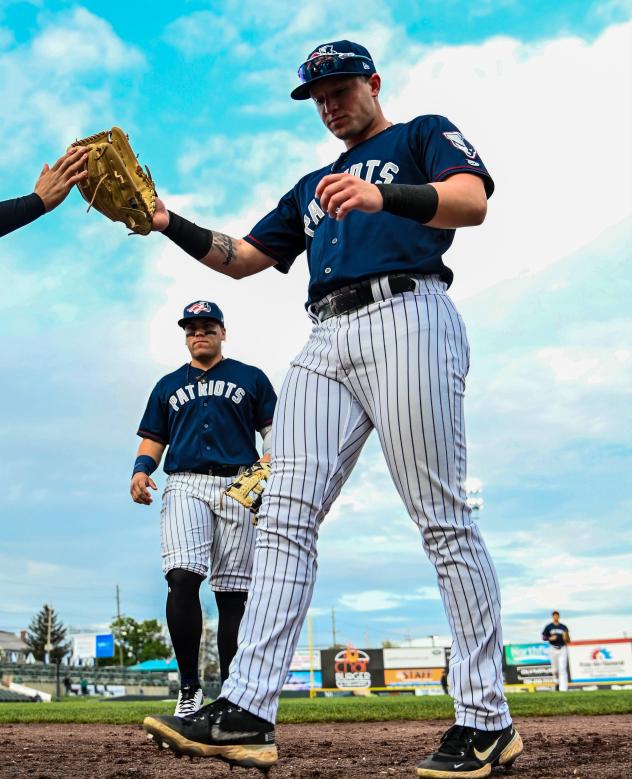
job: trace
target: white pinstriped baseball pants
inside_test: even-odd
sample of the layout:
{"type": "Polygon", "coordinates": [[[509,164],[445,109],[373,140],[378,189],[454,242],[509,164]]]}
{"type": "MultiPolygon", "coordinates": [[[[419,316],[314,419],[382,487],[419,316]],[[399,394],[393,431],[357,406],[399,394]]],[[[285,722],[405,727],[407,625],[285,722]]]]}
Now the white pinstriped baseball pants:
{"type": "Polygon", "coordinates": [[[256,533],[253,579],[239,633],[239,647],[221,696],[271,722],[275,719],[278,699],[311,599],[317,567],[316,544],[319,526],[352,470],[369,433],[375,428],[393,481],[421,535],[422,544],[436,571],[439,588],[453,637],[450,665],[450,688],[455,698],[456,723],[493,731],[507,726],[511,721],[502,686],[502,643],[499,589],[493,564],[467,504],[463,485],[466,475],[466,452],[463,413],[465,378],[469,365],[469,350],[463,322],[438,277],[421,277],[416,290],[389,297],[390,290],[374,280],[374,297],[380,301],[316,324],[304,349],[292,363],[279,398],[273,424],[273,473],[265,493],[256,533]]]}
{"type": "Polygon", "coordinates": [[[254,529],[251,512],[234,501],[223,496],[223,492],[235,477],[212,476],[187,472],[178,472],[168,476],[164,492],[161,513],[161,534],[162,568],[165,575],[172,569],[179,568],[206,576],[210,568],[210,586],[213,591],[247,591],[250,583],[254,546],[254,529]]]}

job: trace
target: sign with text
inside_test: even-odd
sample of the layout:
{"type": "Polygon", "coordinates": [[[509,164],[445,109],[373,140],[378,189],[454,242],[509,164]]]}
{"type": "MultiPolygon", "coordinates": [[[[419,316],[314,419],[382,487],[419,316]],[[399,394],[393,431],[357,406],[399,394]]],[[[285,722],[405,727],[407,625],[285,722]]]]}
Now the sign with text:
{"type": "MultiPolygon", "coordinates": [[[[290,670],[310,670],[310,650],[296,650],[292,658],[290,666],[290,670]]],[[[313,670],[321,670],[321,664],[320,651],[313,649],[311,661],[313,670]]]]}
{"type": "Polygon", "coordinates": [[[384,680],[385,686],[399,687],[433,685],[437,685],[441,683],[441,679],[445,669],[441,668],[419,668],[397,669],[384,669],[384,680]]]}
{"type": "Polygon", "coordinates": [[[328,688],[337,688],[343,690],[352,690],[365,689],[384,686],[383,655],[383,649],[359,649],[350,644],[343,649],[325,650],[321,651],[321,659],[323,687],[328,688]]]}
{"type": "Polygon", "coordinates": [[[533,642],[535,643],[515,644],[509,644],[504,647],[505,657],[505,662],[507,666],[537,665],[550,664],[549,651],[549,644],[546,642],[533,642]]]}
{"type": "Polygon", "coordinates": [[[568,648],[571,681],[575,683],[592,682],[611,682],[632,681],[632,641],[628,639],[608,639],[600,641],[580,641],[571,643],[568,648]]]}
{"type": "Polygon", "coordinates": [[[400,647],[396,648],[385,648],[383,651],[384,669],[404,669],[433,668],[444,667],[446,662],[446,653],[443,647],[400,647]]]}
{"type": "Polygon", "coordinates": [[[539,684],[550,685],[554,682],[551,665],[549,664],[528,664],[524,665],[507,665],[504,671],[505,683],[510,684],[539,684]]]}

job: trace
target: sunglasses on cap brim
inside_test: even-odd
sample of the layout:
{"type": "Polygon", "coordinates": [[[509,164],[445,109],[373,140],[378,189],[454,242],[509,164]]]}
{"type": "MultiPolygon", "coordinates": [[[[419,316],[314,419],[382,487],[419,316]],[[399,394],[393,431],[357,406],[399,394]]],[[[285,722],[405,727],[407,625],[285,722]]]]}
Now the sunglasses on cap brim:
{"type": "Polygon", "coordinates": [[[302,63],[297,72],[299,78],[302,83],[307,83],[323,76],[338,73],[364,73],[368,75],[374,72],[374,68],[366,65],[361,61],[372,63],[370,57],[350,52],[346,53],[318,55],[302,63]]]}

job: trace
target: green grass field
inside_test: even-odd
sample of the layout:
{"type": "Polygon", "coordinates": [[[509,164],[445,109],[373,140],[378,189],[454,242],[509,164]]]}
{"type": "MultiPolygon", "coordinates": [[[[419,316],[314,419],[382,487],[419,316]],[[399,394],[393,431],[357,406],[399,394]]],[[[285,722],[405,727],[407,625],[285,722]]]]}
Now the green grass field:
{"type": "MultiPolygon", "coordinates": [[[[354,698],[282,699],[278,719],[278,723],[409,720],[451,719],[453,715],[452,701],[447,696],[399,697],[354,698]]],[[[114,702],[110,700],[87,700],[67,699],[57,703],[41,704],[19,703],[0,703],[0,724],[13,723],[87,723],[130,724],[141,723],[146,714],[172,714],[174,703],[157,701],[139,702],[114,702]]],[[[544,693],[516,693],[508,695],[513,716],[526,716],[632,714],[632,690],[620,691],[599,690],[590,692],[544,693]]]]}

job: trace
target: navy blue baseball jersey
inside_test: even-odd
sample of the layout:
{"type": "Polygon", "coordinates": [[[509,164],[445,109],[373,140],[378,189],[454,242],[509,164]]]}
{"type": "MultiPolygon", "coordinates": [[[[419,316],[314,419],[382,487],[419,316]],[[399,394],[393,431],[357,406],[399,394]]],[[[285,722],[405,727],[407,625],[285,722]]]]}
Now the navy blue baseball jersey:
{"type": "Polygon", "coordinates": [[[564,635],[569,632],[567,626],[561,623],[550,623],[543,629],[542,638],[548,641],[550,637],[554,637],[549,642],[551,645],[561,647],[565,645],[564,635]]]}
{"type": "Polygon", "coordinates": [[[152,391],[137,434],[168,446],[164,467],[166,473],[201,471],[213,466],[234,465],[250,465],[259,458],[255,445],[255,432],[271,424],[276,402],[276,395],[270,381],[260,369],[229,358],[225,358],[206,372],[187,364],[160,379],[152,391]]]}
{"type": "Polygon", "coordinates": [[[322,177],[330,173],[351,173],[372,183],[422,184],[442,181],[455,173],[472,173],[483,178],[488,198],[493,193],[493,181],[475,149],[447,118],[436,115],[424,115],[405,123],[395,124],[345,152],[331,165],[307,174],[279,202],[276,208],[257,223],[245,240],[275,260],[277,269],[286,274],[296,257],[306,249],[310,274],[308,305],[340,287],[374,276],[397,272],[416,274],[438,274],[449,286],[454,275],[441,259],[454,240],[455,230],[431,228],[414,221],[383,211],[371,214],[353,211],[340,221],[327,217],[315,195],[315,189],[322,177]]]}

